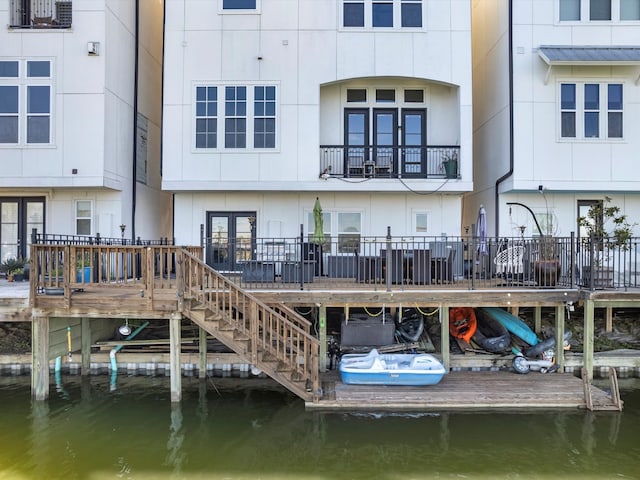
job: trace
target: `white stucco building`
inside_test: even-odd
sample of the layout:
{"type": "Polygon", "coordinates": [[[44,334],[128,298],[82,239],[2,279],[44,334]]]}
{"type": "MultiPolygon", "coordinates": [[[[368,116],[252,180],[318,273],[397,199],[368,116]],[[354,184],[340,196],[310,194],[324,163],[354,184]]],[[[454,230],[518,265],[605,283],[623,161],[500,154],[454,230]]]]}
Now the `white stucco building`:
{"type": "Polygon", "coordinates": [[[54,234],[155,238],[171,236],[172,199],[170,193],[160,191],[160,180],[162,41],[163,2],[100,0],[87,1],[25,0],[0,0],[0,165],[0,257],[27,256],[31,229],[54,234]]]}
{"type": "Polygon", "coordinates": [[[323,207],[325,233],[335,239],[346,233],[384,236],[389,225],[393,235],[461,235],[462,194],[473,190],[472,123],[471,2],[467,0],[166,0],[163,113],[163,190],[175,192],[175,234],[178,244],[199,243],[203,224],[206,236],[245,237],[294,237],[313,228],[311,213],[317,196],[323,207]],[[443,161],[455,158],[457,167],[446,171],[443,161]]]}
{"type": "Polygon", "coordinates": [[[474,150],[474,170],[475,192],[465,198],[464,225],[474,222],[480,203],[487,207],[490,234],[520,237],[520,226],[525,226],[525,236],[538,235],[532,215],[522,206],[508,206],[507,202],[523,203],[534,212],[544,232],[564,236],[579,232],[577,218],[586,214],[590,205],[604,200],[607,195],[627,214],[631,222],[637,222],[640,209],[640,170],[638,166],[640,140],[640,0],[478,0],[473,2],[474,150]]]}

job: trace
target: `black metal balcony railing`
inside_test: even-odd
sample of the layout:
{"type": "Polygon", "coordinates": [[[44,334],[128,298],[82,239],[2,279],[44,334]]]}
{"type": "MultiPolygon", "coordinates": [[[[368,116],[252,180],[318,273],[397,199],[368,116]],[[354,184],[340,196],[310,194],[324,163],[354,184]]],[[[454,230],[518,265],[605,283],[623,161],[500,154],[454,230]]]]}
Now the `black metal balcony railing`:
{"type": "Polygon", "coordinates": [[[386,178],[459,178],[459,156],[460,146],[352,146],[342,145],[321,145],[320,150],[320,174],[325,177],[386,178]]]}
{"type": "Polygon", "coordinates": [[[57,29],[70,28],[72,24],[72,1],[68,0],[10,0],[10,28],[26,28],[35,29],[39,28],[52,29],[57,29]]]}
{"type": "Polygon", "coordinates": [[[640,288],[640,245],[637,238],[624,245],[602,245],[587,239],[578,240],[574,237],[488,238],[483,242],[477,237],[365,237],[354,233],[329,238],[321,245],[312,243],[309,238],[246,238],[231,242],[217,238],[202,238],[206,262],[247,288],[314,288],[314,283],[322,282],[323,288],[339,288],[357,284],[383,290],[402,290],[408,288],[436,288],[448,285],[457,288],[488,288],[504,286],[530,288],[584,288],[589,290],[607,288],[640,288]]]}

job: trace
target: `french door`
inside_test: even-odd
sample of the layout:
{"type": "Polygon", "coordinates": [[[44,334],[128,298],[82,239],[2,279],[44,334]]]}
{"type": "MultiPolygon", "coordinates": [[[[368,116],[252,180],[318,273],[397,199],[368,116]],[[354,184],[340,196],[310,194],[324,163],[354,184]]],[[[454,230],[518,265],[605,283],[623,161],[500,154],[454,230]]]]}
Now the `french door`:
{"type": "Polygon", "coordinates": [[[426,109],[402,109],[392,108],[356,109],[345,109],[344,133],[345,145],[345,173],[349,176],[395,176],[398,172],[404,176],[425,177],[427,172],[426,150],[426,109]]]}
{"type": "Polygon", "coordinates": [[[21,257],[27,259],[29,255],[30,236],[33,227],[40,233],[44,233],[44,207],[45,201],[44,197],[0,197],[0,262],[12,258],[21,257]]]}
{"type": "Polygon", "coordinates": [[[224,271],[235,271],[240,270],[243,263],[251,259],[255,249],[256,239],[255,230],[256,212],[207,212],[206,233],[206,260],[208,265],[217,270],[224,271]]]}
{"type": "Polygon", "coordinates": [[[426,176],[427,171],[426,158],[426,111],[423,109],[403,109],[401,114],[402,120],[402,130],[401,141],[402,147],[402,176],[418,176],[422,177],[426,176]]]}

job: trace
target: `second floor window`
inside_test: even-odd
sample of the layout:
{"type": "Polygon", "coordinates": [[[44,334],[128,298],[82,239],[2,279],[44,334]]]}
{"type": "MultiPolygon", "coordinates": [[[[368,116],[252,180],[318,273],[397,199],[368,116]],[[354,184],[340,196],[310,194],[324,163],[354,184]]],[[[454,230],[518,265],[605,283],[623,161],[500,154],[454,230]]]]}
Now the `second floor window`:
{"type": "Polygon", "coordinates": [[[603,138],[614,139],[619,139],[623,137],[623,85],[619,83],[561,83],[560,88],[560,138],[593,139],[603,138]]]}
{"type": "Polygon", "coordinates": [[[41,60],[1,60],[0,65],[0,144],[29,145],[51,143],[51,105],[52,99],[51,88],[51,62],[41,60]]]}
{"type": "Polygon", "coordinates": [[[423,24],[423,11],[422,0],[342,0],[342,13],[343,17],[342,26],[347,27],[386,28],[421,28],[423,24]]]}
{"type": "Polygon", "coordinates": [[[256,0],[223,0],[223,10],[256,10],[256,0]]]}
{"type": "Polygon", "coordinates": [[[640,0],[558,0],[559,4],[559,21],[564,22],[570,21],[575,22],[583,21],[588,22],[617,21],[640,21],[640,0]]]}
{"type": "Polygon", "coordinates": [[[275,149],[277,142],[277,88],[273,85],[224,85],[220,86],[210,85],[200,85],[195,87],[195,149],[275,149]]]}

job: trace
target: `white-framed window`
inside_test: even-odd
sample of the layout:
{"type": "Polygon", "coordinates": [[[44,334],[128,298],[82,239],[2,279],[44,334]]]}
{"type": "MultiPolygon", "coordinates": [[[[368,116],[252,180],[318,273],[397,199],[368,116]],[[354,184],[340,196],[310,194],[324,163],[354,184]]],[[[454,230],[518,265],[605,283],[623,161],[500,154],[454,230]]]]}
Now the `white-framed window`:
{"type": "Polygon", "coordinates": [[[16,60],[0,60],[0,144],[19,145],[39,145],[51,143],[52,103],[52,61],[44,60],[14,59],[16,60]]]}
{"type": "Polygon", "coordinates": [[[75,225],[76,235],[92,235],[93,229],[93,200],[75,200],[75,225]]]}
{"type": "Polygon", "coordinates": [[[255,11],[259,8],[259,4],[260,0],[222,0],[222,9],[225,11],[255,11]]]}
{"type": "Polygon", "coordinates": [[[341,10],[342,26],[348,28],[422,28],[423,24],[424,9],[422,0],[342,0],[341,10]]]}
{"type": "Polygon", "coordinates": [[[559,87],[560,93],[560,138],[565,139],[622,139],[624,135],[623,122],[623,84],[612,82],[562,82],[559,87]]]}
{"type": "MultiPolygon", "coordinates": [[[[325,236],[325,241],[328,245],[333,237],[337,239],[336,253],[348,253],[353,254],[355,250],[360,253],[362,224],[362,212],[348,211],[323,211],[323,229],[325,236]]],[[[313,235],[315,225],[312,210],[307,211],[307,230],[309,238],[313,235]]]]}
{"type": "Polygon", "coordinates": [[[414,232],[418,235],[426,235],[428,232],[428,212],[414,212],[414,232]]]}
{"type": "Polygon", "coordinates": [[[640,0],[558,0],[558,17],[560,22],[605,22],[612,21],[617,22],[640,21],[640,0]]]}
{"type": "Polygon", "coordinates": [[[194,146],[196,150],[272,150],[277,148],[278,98],[276,85],[195,85],[194,98],[194,146]]]}

